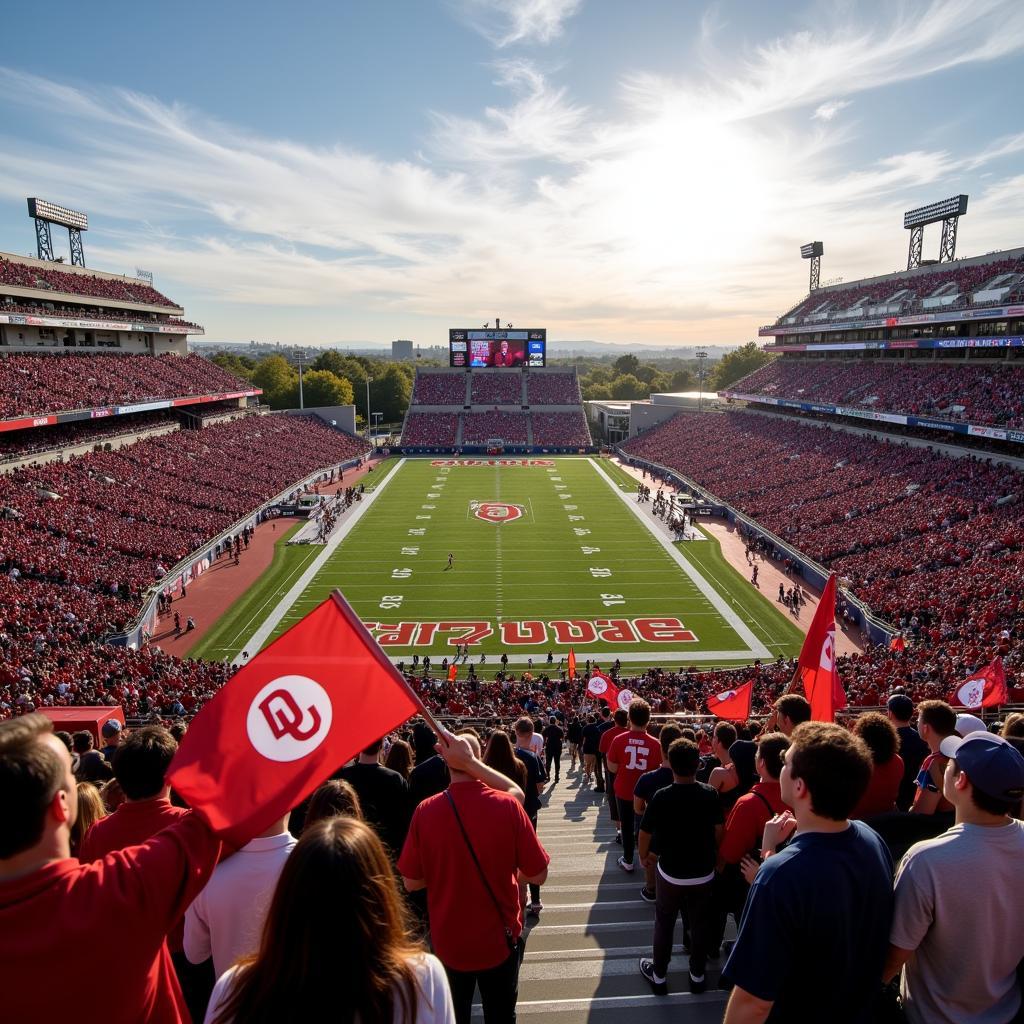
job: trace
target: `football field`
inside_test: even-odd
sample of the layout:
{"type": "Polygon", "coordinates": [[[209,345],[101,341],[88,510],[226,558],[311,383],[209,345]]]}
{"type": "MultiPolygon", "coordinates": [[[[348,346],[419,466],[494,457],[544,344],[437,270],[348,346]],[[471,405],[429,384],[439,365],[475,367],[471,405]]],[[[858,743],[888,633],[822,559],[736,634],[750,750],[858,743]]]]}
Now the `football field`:
{"type": "Polygon", "coordinates": [[[230,609],[195,653],[209,658],[236,658],[244,649],[250,656],[339,588],[394,662],[428,656],[435,665],[455,654],[456,645],[468,643],[471,661],[495,667],[502,652],[514,666],[542,665],[550,652],[556,665],[572,646],[581,665],[588,657],[606,665],[616,658],[639,669],[666,664],[732,665],[798,652],[802,636],[794,624],[723,560],[717,542],[706,535],[679,544],[635,497],[635,482],[606,459],[397,459],[374,472],[374,489],[342,517],[326,545],[280,548],[271,573],[230,609]]]}

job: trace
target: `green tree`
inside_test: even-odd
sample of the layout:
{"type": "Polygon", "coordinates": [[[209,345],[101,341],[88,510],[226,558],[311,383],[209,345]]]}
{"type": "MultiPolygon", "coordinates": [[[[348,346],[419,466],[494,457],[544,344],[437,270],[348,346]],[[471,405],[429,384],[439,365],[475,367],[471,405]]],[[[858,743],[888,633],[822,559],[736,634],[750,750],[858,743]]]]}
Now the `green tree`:
{"type": "Polygon", "coordinates": [[[253,383],[264,391],[264,398],[273,409],[290,408],[298,406],[298,373],[280,354],[267,357],[259,362],[253,374],[253,383]]]}
{"type": "Polygon", "coordinates": [[[617,377],[611,385],[612,398],[622,400],[637,400],[649,397],[650,393],[650,387],[631,374],[624,374],[617,377]]]}
{"type": "Polygon", "coordinates": [[[605,401],[611,400],[612,396],[612,391],[610,386],[605,383],[592,383],[584,386],[582,393],[584,400],[605,401]]]}
{"type": "Polygon", "coordinates": [[[655,366],[649,365],[640,365],[633,373],[637,378],[645,383],[650,384],[659,371],[655,366]]]}
{"type": "Polygon", "coordinates": [[[328,371],[340,377],[346,377],[346,357],[337,351],[329,350],[322,353],[315,359],[311,365],[311,370],[328,371]]]}
{"type": "Polygon", "coordinates": [[[637,356],[631,354],[627,354],[616,359],[612,365],[619,375],[631,374],[635,376],[640,366],[640,362],[637,356]]]}
{"type": "Polygon", "coordinates": [[[384,422],[395,422],[403,417],[410,401],[411,393],[411,380],[398,363],[384,364],[383,372],[374,378],[370,386],[371,400],[371,412],[382,412],[384,422]]]}
{"type": "Polygon", "coordinates": [[[240,357],[234,353],[220,352],[211,357],[210,361],[230,373],[244,380],[251,380],[254,364],[252,360],[247,357],[240,357]]]}
{"type": "Polygon", "coordinates": [[[693,373],[687,369],[676,370],[672,375],[669,387],[672,392],[683,392],[693,390],[696,386],[696,379],[693,373]]]}
{"type": "Polygon", "coordinates": [[[712,390],[722,390],[768,363],[774,357],[759,348],[755,342],[751,342],[738,349],[725,355],[716,365],[711,374],[711,382],[710,386],[712,390]]]}
{"type": "Polygon", "coordinates": [[[303,373],[303,395],[304,405],[308,407],[344,405],[353,404],[353,389],[351,383],[345,378],[325,369],[313,369],[303,373]]]}

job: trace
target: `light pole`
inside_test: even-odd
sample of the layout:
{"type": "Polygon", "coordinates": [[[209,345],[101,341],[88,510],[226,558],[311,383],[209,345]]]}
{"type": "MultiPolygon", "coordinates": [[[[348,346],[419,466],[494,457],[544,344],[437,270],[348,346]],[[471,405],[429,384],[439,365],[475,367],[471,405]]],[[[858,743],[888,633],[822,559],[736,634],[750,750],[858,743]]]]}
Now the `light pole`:
{"type": "Polygon", "coordinates": [[[373,438],[376,439],[379,433],[379,423],[382,418],[383,412],[372,412],[373,424],[373,438]]]}
{"type": "Polygon", "coordinates": [[[370,377],[367,377],[366,384],[366,409],[367,407],[366,424],[367,439],[369,442],[370,434],[370,424],[371,420],[370,405],[370,385],[374,379],[370,377]]]}
{"type": "Polygon", "coordinates": [[[705,365],[708,355],[707,350],[699,349],[696,353],[696,357],[698,361],[699,397],[698,411],[702,413],[703,389],[705,374],[705,365]]]}
{"type": "Polygon", "coordinates": [[[303,352],[296,350],[295,357],[298,366],[299,376],[299,388],[300,410],[304,410],[303,379],[303,369],[305,356],[303,352]]]}

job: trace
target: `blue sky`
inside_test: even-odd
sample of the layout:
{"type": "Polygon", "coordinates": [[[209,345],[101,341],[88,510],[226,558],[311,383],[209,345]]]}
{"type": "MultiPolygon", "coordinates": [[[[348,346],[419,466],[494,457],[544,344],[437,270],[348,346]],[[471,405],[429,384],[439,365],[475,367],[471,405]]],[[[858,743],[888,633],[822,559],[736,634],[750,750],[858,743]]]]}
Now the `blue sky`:
{"type": "MultiPolygon", "coordinates": [[[[1024,4],[1017,0],[913,0],[878,3],[688,2],[677,0],[429,0],[275,3],[80,4],[58,1],[47,6],[47,22],[60,41],[39,61],[39,14],[23,3],[4,15],[5,39],[24,41],[0,54],[0,251],[31,253],[35,243],[23,199],[32,194],[89,212],[86,258],[96,268],[131,272],[141,266],[217,340],[259,339],[322,344],[411,338],[423,344],[444,342],[446,327],[501,317],[550,329],[554,338],[679,344],[744,342],[804,294],[807,274],[797,246],[814,238],[825,241],[823,279],[886,273],[906,263],[902,211],[962,191],[972,197],[958,240],[960,256],[1024,244],[1024,4]]],[[[939,244],[926,233],[926,257],[939,244]]]]}

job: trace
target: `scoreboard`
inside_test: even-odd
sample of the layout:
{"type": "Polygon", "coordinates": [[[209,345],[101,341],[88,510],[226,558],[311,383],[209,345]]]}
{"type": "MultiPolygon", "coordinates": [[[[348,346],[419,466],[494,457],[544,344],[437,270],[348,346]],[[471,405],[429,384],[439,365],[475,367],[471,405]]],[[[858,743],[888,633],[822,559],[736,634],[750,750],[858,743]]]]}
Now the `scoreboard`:
{"type": "Polygon", "coordinates": [[[546,329],[507,330],[467,329],[450,329],[449,334],[450,366],[460,368],[509,367],[544,367],[546,363],[546,329]]]}

